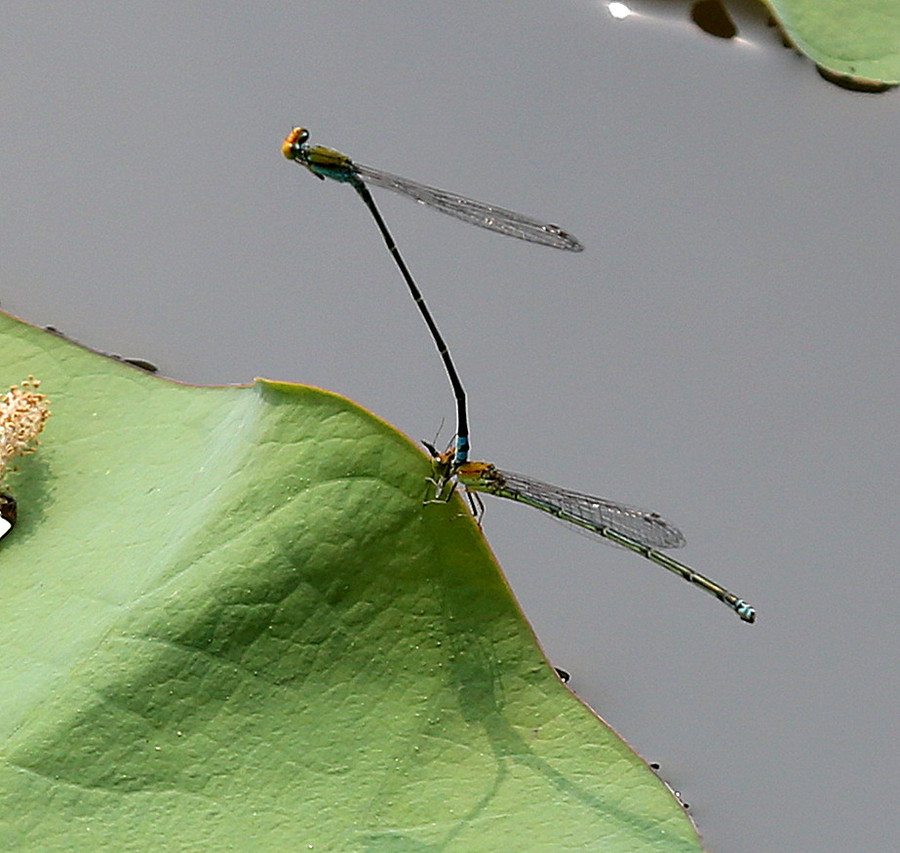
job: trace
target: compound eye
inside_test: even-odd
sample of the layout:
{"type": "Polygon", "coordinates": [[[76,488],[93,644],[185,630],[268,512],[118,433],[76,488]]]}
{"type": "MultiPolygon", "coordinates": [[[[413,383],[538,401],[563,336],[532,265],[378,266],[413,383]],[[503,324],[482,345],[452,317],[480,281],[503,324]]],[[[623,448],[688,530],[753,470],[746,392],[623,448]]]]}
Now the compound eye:
{"type": "Polygon", "coordinates": [[[287,159],[296,160],[302,160],[301,152],[309,138],[309,132],[304,128],[298,127],[294,127],[284,140],[282,146],[282,153],[287,159]]]}

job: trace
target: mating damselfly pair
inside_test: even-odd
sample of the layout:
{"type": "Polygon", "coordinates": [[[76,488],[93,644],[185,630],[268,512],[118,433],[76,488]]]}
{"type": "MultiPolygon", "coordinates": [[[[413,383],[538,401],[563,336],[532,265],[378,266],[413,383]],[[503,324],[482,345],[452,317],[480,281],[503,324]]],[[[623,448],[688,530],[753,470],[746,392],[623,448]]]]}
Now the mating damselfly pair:
{"type": "Polygon", "coordinates": [[[504,471],[490,463],[469,461],[470,442],[466,395],[447,346],[366,184],[397,192],[431,208],[483,228],[548,247],[579,252],[584,247],[562,228],[498,206],[480,202],[361,164],[332,149],[308,144],[309,131],[295,126],[282,143],[283,156],[305,167],[317,177],[350,184],[359,194],[375,220],[390,253],[396,263],[436,345],[452,387],[457,408],[457,428],[454,448],[443,455],[427,444],[433,458],[437,499],[448,501],[457,483],[470,492],[482,492],[524,503],[629,550],[662,567],[719,599],[744,621],[754,622],[755,609],[719,584],[663,553],[661,549],[677,548],[686,543],[681,532],[657,514],[548,484],[526,476],[504,471]]]}

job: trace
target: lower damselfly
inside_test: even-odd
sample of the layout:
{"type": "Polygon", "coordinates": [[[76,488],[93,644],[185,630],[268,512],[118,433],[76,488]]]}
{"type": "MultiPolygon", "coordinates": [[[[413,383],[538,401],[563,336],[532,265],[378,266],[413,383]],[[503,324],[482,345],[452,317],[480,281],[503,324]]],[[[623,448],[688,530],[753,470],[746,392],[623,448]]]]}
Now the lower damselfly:
{"type": "Polygon", "coordinates": [[[437,454],[430,445],[426,445],[432,454],[436,476],[433,481],[437,487],[437,500],[447,500],[458,483],[470,493],[486,493],[528,505],[631,551],[662,567],[715,597],[731,609],[745,622],[754,623],[756,616],[754,608],[719,584],[659,550],[682,547],[686,540],[679,529],[657,514],[605,499],[548,484],[528,476],[502,470],[490,463],[473,461],[455,465],[451,453],[437,454]]]}

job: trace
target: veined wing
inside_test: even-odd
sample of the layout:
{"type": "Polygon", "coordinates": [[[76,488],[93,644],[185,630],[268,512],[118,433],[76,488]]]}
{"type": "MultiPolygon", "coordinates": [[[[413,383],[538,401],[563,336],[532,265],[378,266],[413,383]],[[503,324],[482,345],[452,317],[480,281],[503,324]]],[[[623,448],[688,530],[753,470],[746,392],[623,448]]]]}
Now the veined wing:
{"type": "Polygon", "coordinates": [[[426,185],[353,161],[353,168],[360,178],[367,183],[402,194],[420,203],[474,225],[503,234],[541,245],[577,252],[583,251],[583,244],[556,225],[543,222],[507,209],[475,200],[437,188],[426,185]]]}
{"type": "MultiPolygon", "coordinates": [[[[651,548],[668,549],[682,547],[686,541],[681,531],[658,514],[616,502],[548,484],[510,472],[496,470],[503,487],[496,491],[521,502],[533,505],[571,523],[582,522],[579,526],[589,529],[593,527],[603,527],[611,529],[651,548]]],[[[470,484],[474,488],[478,489],[478,484],[470,484]]],[[[485,491],[493,491],[489,486],[485,491]]]]}

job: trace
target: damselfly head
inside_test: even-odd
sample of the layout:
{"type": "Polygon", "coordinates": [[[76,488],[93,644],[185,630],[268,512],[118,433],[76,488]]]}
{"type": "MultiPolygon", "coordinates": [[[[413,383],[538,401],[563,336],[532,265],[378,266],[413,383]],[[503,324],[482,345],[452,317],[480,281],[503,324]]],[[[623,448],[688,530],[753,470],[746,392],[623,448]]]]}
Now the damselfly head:
{"type": "Polygon", "coordinates": [[[428,442],[423,440],[422,443],[431,456],[433,469],[435,473],[436,477],[447,480],[454,476],[455,472],[453,463],[455,452],[453,448],[449,448],[443,453],[438,452],[435,446],[428,442]]]}
{"type": "Polygon", "coordinates": [[[294,160],[298,159],[300,152],[309,139],[309,133],[307,129],[299,127],[294,127],[284,140],[282,147],[282,153],[287,159],[294,160]]]}
{"type": "Polygon", "coordinates": [[[422,443],[430,454],[433,474],[426,480],[433,488],[433,492],[425,502],[427,504],[448,502],[455,489],[455,481],[456,467],[454,463],[455,452],[450,449],[443,453],[439,453],[433,444],[423,440],[422,443]]]}
{"type": "Polygon", "coordinates": [[[432,458],[433,462],[436,466],[441,466],[448,469],[454,461],[456,454],[456,443],[452,442],[444,452],[438,452],[435,446],[429,442],[422,440],[421,442],[428,451],[432,458]]]}

